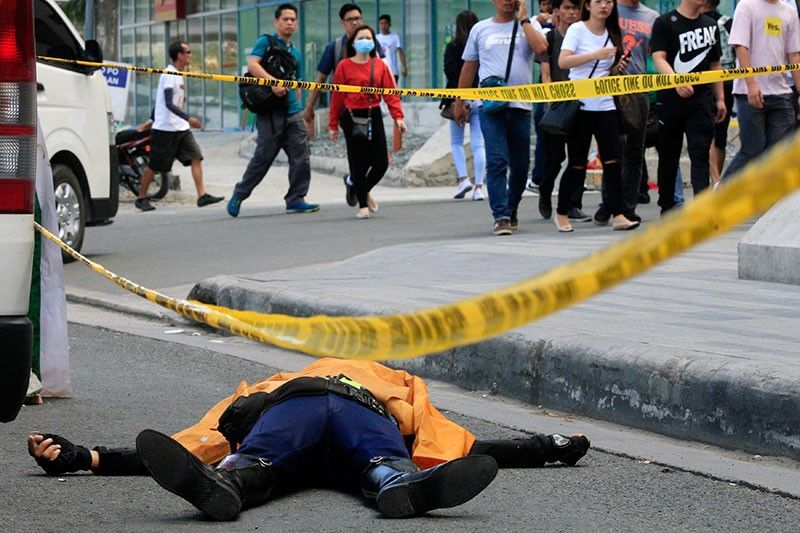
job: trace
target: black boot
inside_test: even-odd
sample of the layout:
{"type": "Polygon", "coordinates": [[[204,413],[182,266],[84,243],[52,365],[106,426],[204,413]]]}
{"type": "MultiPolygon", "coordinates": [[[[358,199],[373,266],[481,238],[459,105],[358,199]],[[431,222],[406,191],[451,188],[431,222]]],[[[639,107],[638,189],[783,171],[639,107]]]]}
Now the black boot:
{"type": "Polygon", "coordinates": [[[546,458],[547,462],[560,462],[569,466],[574,466],[587,452],[590,447],[590,442],[586,436],[577,434],[570,437],[566,437],[558,434],[553,434],[546,437],[552,442],[552,447],[546,453],[546,458]]]}
{"type": "Polygon", "coordinates": [[[470,451],[470,455],[489,455],[496,460],[500,468],[535,468],[542,467],[547,463],[559,462],[572,466],[587,453],[591,443],[586,437],[578,434],[568,437],[556,434],[550,435],[537,434],[530,437],[524,438],[497,440],[479,440],[475,442],[470,451]]]}
{"type": "Polygon", "coordinates": [[[267,500],[274,486],[274,475],[270,463],[262,459],[245,456],[236,456],[236,460],[227,462],[227,467],[213,468],[198,459],[176,441],[167,436],[152,430],[144,430],[137,436],[136,443],[137,450],[145,467],[158,484],[167,490],[183,498],[215,520],[222,521],[232,520],[237,517],[242,508],[260,504],[267,500]]]}
{"type": "Polygon", "coordinates": [[[488,456],[473,455],[458,459],[421,471],[411,459],[399,457],[382,457],[374,458],[362,474],[362,489],[367,499],[374,500],[382,515],[389,518],[402,518],[420,515],[434,509],[455,507],[469,501],[487,487],[496,476],[498,469],[496,461],[488,456]]]}

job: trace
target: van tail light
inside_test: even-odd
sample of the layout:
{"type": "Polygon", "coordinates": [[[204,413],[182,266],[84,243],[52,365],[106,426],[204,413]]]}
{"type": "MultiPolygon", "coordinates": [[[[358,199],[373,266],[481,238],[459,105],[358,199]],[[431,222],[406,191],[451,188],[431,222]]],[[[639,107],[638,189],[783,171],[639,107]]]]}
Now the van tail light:
{"type": "Polygon", "coordinates": [[[36,80],[35,45],[33,29],[33,1],[0,0],[0,214],[32,214],[34,206],[36,144],[37,139],[36,122],[36,80]]]}

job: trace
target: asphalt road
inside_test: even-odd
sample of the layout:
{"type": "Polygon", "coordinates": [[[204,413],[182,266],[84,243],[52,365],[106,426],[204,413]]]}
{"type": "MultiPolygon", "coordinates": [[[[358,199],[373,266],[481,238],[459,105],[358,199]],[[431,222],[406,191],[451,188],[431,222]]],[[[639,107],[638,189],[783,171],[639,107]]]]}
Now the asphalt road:
{"type": "MultiPolygon", "coordinates": [[[[244,512],[234,524],[218,524],[206,521],[192,506],[167,493],[146,477],[121,478],[69,475],[58,478],[44,476],[25,450],[24,437],[31,431],[54,431],[86,445],[130,446],[139,430],[148,427],[169,433],[192,423],[212,404],[232,391],[241,379],[255,380],[277,369],[215,351],[71,323],[70,338],[75,398],[48,401],[42,406],[24,408],[18,420],[2,427],[0,447],[4,464],[0,497],[0,523],[3,531],[171,531],[175,530],[278,531],[416,531],[426,529],[441,531],[655,531],[794,531],[800,520],[799,500],[591,449],[576,468],[554,467],[532,470],[505,470],[480,497],[460,507],[409,520],[394,521],[383,519],[358,496],[317,489],[283,496],[261,507],[244,512]]],[[[456,412],[446,414],[482,438],[518,437],[521,433],[456,412]]],[[[201,338],[212,348],[215,341],[230,348],[230,340],[203,330],[188,331],[189,339],[201,338]]],[[[280,362],[283,353],[266,347],[260,352],[264,360],[280,362]]],[[[131,331],[143,327],[131,318],[131,331]]]]}
{"type": "MultiPolygon", "coordinates": [[[[492,220],[487,202],[440,200],[442,201],[382,203],[378,215],[366,221],[355,220],[353,208],[335,204],[324,205],[318,213],[285,215],[281,208],[247,207],[236,220],[227,215],[222,204],[201,209],[185,205],[161,204],[156,211],[141,214],[128,203],[123,204],[112,225],[87,228],[83,250],[86,256],[118,274],[153,289],[193,284],[202,279],[218,275],[255,273],[345,259],[378,248],[397,244],[491,236],[492,220]]],[[[113,293],[120,289],[80,264],[66,265],[66,284],[88,290],[113,293]]],[[[537,212],[538,197],[527,193],[520,208],[520,232],[530,234],[556,232],[552,222],[543,220],[537,212]]],[[[611,233],[610,227],[598,227],[591,223],[582,223],[576,231],[584,233],[611,233]]],[[[657,207],[652,204],[639,206],[638,212],[646,220],[657,220],[657,207]]],[[[592,213],[600,196],[595,192],[587,192],[584,198],[587,213],[592,213]]],[[[531,274],[520,271],[520,278],[531,274]]]]}

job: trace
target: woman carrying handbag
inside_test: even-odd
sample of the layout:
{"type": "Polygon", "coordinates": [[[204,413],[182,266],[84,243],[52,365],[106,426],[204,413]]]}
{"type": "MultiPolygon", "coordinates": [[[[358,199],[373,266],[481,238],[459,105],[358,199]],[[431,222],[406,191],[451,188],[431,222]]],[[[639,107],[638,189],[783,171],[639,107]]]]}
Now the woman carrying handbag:
{"type": "MultiPolygon", "coordinates": [[[[630,230],[638,227],[639,222],[628,220],[623,214],[620,133],[618,115],[612,96],[581,99],[582,106],[576,113],[568,141],[568,165],[562,176],[559,190],[557,213],[554,219],[557,230],[561,232],[574,231],[568,219],[570,202],[576,187],[585,180],[587,159],[592,137],[596,140],[603,167],[603,181],[609,197],[609,210],[613,214],[613,230],[630,230]]],[[[627,57],[622,57],[622,41],[617,9],[614,0],[586,0],[581,6],[581,20],[569,27],[564,38],[558,63],[561,68],[570,69],[570,81],[606,76],[624,71],[627,65],[627,57]]]]}
{"type": "MultiPolygon", "coordinates": [[[[388,169],[388,156],[379,95],[333,92],[331,100],[329,119],[330,140],[336,142],[340,123],[345,136],[351,183],[346,182],[347,188],[351,187],[358,201],[359,209],[356,215],[357,219],[367,219],[378,210],[378,203],[369,193],[382,178],[388,169]]],[[[333,83],[378,88],[396,88],[395,81],[391,72],[384,62],[378,58],[375,49],[375,33],[370,26],[361,26],[352,35],[347,44],[347,57],[339,63],[334,74],[333,83]]],[[[383,95],[397,128],[403,134],[406,130],[400,97],[395,95],[383,95]]]]}
{"type": "MultiPolygon", "coordinates": [[[[473,189],[472,200],[479,201],[484,199],[482,187],[485,175],[486,161],[484,140],[480,125],[480,100],[472,101],[469,108],[470,144],[473,157],[474,175],[474,191],[467,172],[467,162],[464,147],[465,126],[455,121],[453,115],[454,99],[442,99],[440,106],[442,110],[442,116],[449,119],[451,151],[454,164],[458,177],[454,198],[459,199],[464,198],[469,191],[473,189]]],[[[478,21],[477,15],[471,11],[467,10],[457,14],[455,36],[446,46],[444,54],[444,70],[447,81],[446,88],[458,88],[459,75],[464,62],[462,56],[470,30],[478,21]]],[[[478,87],[477,75],[472,87],[478,87]]]]}

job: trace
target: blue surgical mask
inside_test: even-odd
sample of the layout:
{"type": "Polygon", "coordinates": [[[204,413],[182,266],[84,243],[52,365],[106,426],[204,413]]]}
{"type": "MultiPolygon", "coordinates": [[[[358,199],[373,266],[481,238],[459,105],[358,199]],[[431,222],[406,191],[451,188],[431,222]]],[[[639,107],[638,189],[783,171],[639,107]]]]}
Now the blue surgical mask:
{"type": "Polygon", "coordinates": [[[371,39],[358,39],[354,41],[354,48],[357,53],[364,54],[369,54],[375,47],[375,42],[371,39]]]}

